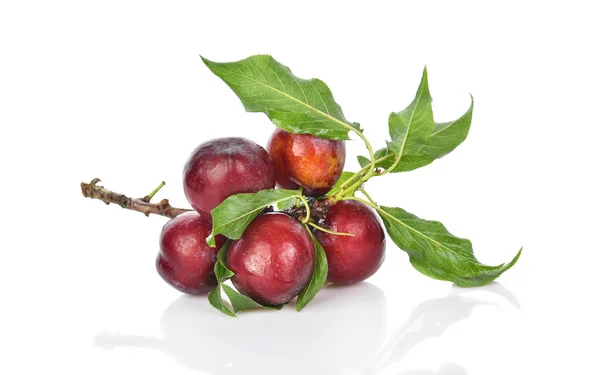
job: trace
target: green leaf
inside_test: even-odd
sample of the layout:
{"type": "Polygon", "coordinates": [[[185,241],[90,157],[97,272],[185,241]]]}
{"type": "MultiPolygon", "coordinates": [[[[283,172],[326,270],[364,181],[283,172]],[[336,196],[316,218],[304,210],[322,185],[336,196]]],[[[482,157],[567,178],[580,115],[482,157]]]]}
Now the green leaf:
{"type": "Polygon", "coordinates": [[[237,95],[248,112],[264,112],[275,125],[289,132],[296,133],[308,133],[318,137],[339,140],[349,140],[348,132],[355,129],[360,132],[360,126],[346,120],[339,105],[335,102],[331,92],[325,83],[317,79],[304,80],[295,76],[288,67],[284,66],[268,55],[256,55],[237,62],[221,63],[213,62],[202,57],[203,62],[212,72],[223,80],[237,95]]]}
{"type": "Polygon", "coordinates": [[[218,253],[214,268],[214,272],[217,279],[218,283],[222,283],[233,276],[235,274],[226,266],[226,258],[228,249],[231,244],[231,241],[227,241],[222,247],[218,253]]]}
{"type": "Polygon", "coordinates": [[[436,123],[433,131],[429,136],[422,150],[422,152],[434,158],[441,158],[452,151],[466,139],[470,128],[474,104],[473,96],[471,94],[471,103],[469,109],[458,119],[450,122],[440,123],[436,123]]]}
{"type": "Polygon", "coordinates": [[[343,172],[339,178],[336,183],[332,188],[326,195],[326,197],[330,197],[336,193],[341,189],[341,185],[356,173],[352,172],[343,172]]]}
{"type": "Polygon", "coordinates": [[[224,291],[228,297],[231,303],[233,309],[235,313],[245,310],[253,309],[257,309],[264,308],[264,306],[254,301],[250,298],[241,294],[229,286],[225,284],[222,285],[224,291]]]}
{"type": "Polygon", "coordinates": [[[300,293],[297,299],[296,306],[296,311],[301,311],[316,295],[322,288],[326,281],[328,272],[328,265],[325,252],[322,246],[312,234],[307,226],[306,229],[311,237],[315,248],[315,262],[312,276],[308,284],[300,293]]]}
{"type": "Polygon", "coordinates": [[[360,166],[364,168],[365,167],[370,164],[370,160],[368,158],[361,155],[357,156],[358,161],[360,166]]]}
{"type": "Polygon", "coordinates": [[[284,201],[280,202],[277,203],[277,206],[278,210],[284,210],[290,208],[296,204],[297,198],[295,197],[284,201]]]}
{"type": "Polygon", "coordinates": [[[235,313],[230,310],[223,302],[221,295],[221,285],[219,284],[209,293],[208,298],[211,305],[220,311],[229,316],[236,317],[235,313]]]}
{"type": "MultiPolygon", "coordinates": [[[[394,168],[389,171],[393,173],[410,171],[427,165],[451,152],[466,139],[470,128],[474,103],[472,95],[470,108],[458,119],[450,122],[434,123],[431,104],[432,100],[428,87],[427,70],[425,69],[416,95],[411,104],[403,111],[391,114],[389,118],[389,126],[391,141],[387,143],[388,147],[379,150],[375,153],[376,167],[386,169],[394,168]],[[399,156],[399,161],[395,163],[399,156]]],[[[369,159],[362,156],[358,156],[359,164],[364,167],[370,163],[369,159]]]]}
{"type": "Polygon", "coordinates": [[[388,121],[391,140],[388,144],[388,149],[398,155],[410,154],[414,154],[418,153],[428,135],[432,132],[435,126],[431,104],[432,100],[429,90],[426,67],[425,67],[420,84],[415,97],[409,106],[402,111],[390,114],[388,121]]]}
{"type": "Polygon", "coordinates": [[[496,266],[488,266],[481,263],[475,258],[471,241],[453,236],[440,222],[421,219],[399,208],[385,207],[381,206],[378,210],[390,237],[397,246],[408,253],[411,263],[419,272],[436,279],[450,281],[461,287],[471,287],[484,285],[490,283],[515,264],[521,253],[521,249],[510,263],[496,266]]]}
{"type": "Polygon", "coordinates": [[[218,234],[222,234],[231,239],[239,239],[247,226],[251,223],[253,219],[261,213],[264,208],[287,200],[293,197],[300,197],[300,192],[295,190],[275,189],[269,189],[260,191],[256,193],[244,193],[231,196],[226,199],[211,211],[213,226],[212,231],[207,239],[207,243],[211,246],[215,247],[215,241],[214,237],[218,234]]]}
{"type": "MultiPolygon", "coordinates": [[[[408,155],[404,154],[398,164],[389,172],[393,173],[410,171],[428,165],[436,159],[425,155],[408,155]]],[[[376,151],[375,156],[376,160],[380,160],[376,164],[376,168],[390,169],[393,165],[396,157],[397,156],[386,148],[376,151]]],[[[362,156],[358,156],[358,160],[361,167],[367,166],[371,161],[367,158],[362,156]]]]}

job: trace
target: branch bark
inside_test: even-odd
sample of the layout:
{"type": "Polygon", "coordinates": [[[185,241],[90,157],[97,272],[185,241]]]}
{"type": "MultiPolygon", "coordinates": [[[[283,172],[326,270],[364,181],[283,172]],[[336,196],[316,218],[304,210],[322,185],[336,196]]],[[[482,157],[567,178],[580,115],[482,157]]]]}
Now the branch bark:
{"type": "Polygon", "coordinates": [[[150,200],[154,194],[158,189],[149,195],[142,198],[131,198],[121,194],[109,190],[96,184],[101,180],[95,177],[89,184],[81,182],[81,190],[84,197],[88,198],[101,200],[108,205],[112,203],[121,206],[122,208],[140,212],[147,216],[154,214],[164,216],[169,218],[173,218],[179,215],[193,210],[172,207],[166,198],[157,203],[151,203],[150,200]]]}

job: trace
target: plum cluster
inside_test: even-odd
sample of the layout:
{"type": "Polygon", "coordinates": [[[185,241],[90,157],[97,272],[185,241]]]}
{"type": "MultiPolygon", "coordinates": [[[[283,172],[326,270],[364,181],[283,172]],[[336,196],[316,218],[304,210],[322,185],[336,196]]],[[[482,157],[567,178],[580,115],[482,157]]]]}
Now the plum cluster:
{"type": "Polygon", "coordinates": [[[399,207],[379,206],[363,187],[372,177],[411,171],[428,165],[450,153],[466,139],[471,125],[474,100],[461,117],[449,122],[435,122],[426,67],[423,72],[415,97],[408,106],[388,116],[389,138],[382,149],[374,149],[358,123],[347,120],[328,86],[319,79],[303,79],[295,76],[289,68],[268,55],[256,55],[234,62],[214,62],[201,57],[208,69],[223,80],[239,98],[247,112],[264,113],[276,127],[265,149],[254,142],[241,138],[220,138],[203,143],[192,152],[185,165],[183,178],[185,194],[193,209],[172,207],[167,198],[157,202],[150,202],[164,182],[144,198],[132,198],[97,185],[99,178],[80,185],[83,196],[149,215],[154,214],[172,218],[162,229],[156,267],[163,279],[180,291],[191,294],[207,294],[210,305],[227,315],[234,316],[237,311],[268,306],[278,308],[296,298],[296,310],[300,311],[311,301],[327,281],[337,284],[354,284],[366,279],[379,270],[385,257],[386,235],[407,254],[413,267],[426,276],[451,282],[460,287],[475,287],[491,283],[518,262],[522,248],[509,262],[496,265],[487,265],[477,261],[471,240],[453,235],[440,221],[424,219],[399,207]],[[357,156],[361,169],[355,172],[343,172],[346,158],[345,141],[352,135],[362,139],[369,156],[357,156]],[[229,298],[230,306],[223,304],[222,292],[229,298]],[[237,290],[225,283],[230,279],[237,290]]]}
{"type": "MultiPolygon", "coordinates": [[[[229,196],[241,193],[252,193],[271,188],[301,189],[305,195],[318,200],[333,187],[342,174],[346,154],[344,142],[319,138],[308,134],[294,134],[278,129],[271,136],[266,150],[252,141],[241,138],[220,138],[203,143],[192,152],[184,167],[183,179],[185,195],[195,211],[176,216],[165,225],[160,236],[160,251],[156,263],[157,271],[167,283],[182,292],[190,294],[206,294],[217,285],[214,267],[219,249],[228,239],[218,234],[215,239],[216,247],[210,247],[205,240],[212,231],[211,211],[229,196]]],[[[315,250],[312,238],[300,221],[284,211],[262,213],[253,220],[240,238],[230,243],[225,263],[234,274],[231,280],[240,293],[263,305],[278,305],[288,303],[304,289],[311,278],[315,262],[315,250]]],[[[328,281],[338,284],[350,284],[362,281],[374,274],[380,268],[385,256],[385,235],[379,220],[371,208],[357,201],[344,200],[328,206],[324,218],[320,218],[320,223],[328,232],[315,229],[313,233],[325,251],[328,263],[328,281]],[[349,233],[353,236],[342,236],[333,232],[349,233]]]]}

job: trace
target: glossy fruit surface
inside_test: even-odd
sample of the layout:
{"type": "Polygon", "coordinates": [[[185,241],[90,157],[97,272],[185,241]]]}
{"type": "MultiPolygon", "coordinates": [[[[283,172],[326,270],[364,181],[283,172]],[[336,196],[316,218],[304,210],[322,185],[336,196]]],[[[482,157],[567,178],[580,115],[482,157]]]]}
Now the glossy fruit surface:
{"type": "Polygon", "coordinates": [[[286,303],[298,295],[308,282],[312,274],[314,263],[314,246],[309,235],[301,224],[296,220],[287,215],[280,213],[267,213],[258,217],[248,226],[240,239],[233,242],[229,248],[227,256],[227,265],[235,274],[232,279],[234,286],[243,294],[264,305],[276,305],[286,303]]]}
{"type": "Polygon", "coordinates": [[[250,193],[275,187],[275,174],[268,155],[265,149],[253,142],[243,138],[219,138],[204,143],[198,146],[191,154],[185,165],[183,177],[185,194],[189,202],[196,211],[209,212],[230,195],[241,193],[250,193]]]}
{"type": "Polygon", "coordinates": [[[209,247],[205,240],[212,228],[211,218],[206,213],[188,212],[171,219],[163,228],[160,235],[160,251],[156,261],[156,268],[161,277],[169,284],[181,292],[189,294],[206,294],[217,284],[213,269],[218,251],[225,241],[224,236],[216,236],[217,247],[213,248],[209,247]]]}
{"type": "Polygon", "coordinates": [[[347,200],[338,202],[329,209],[325,221],[325,226],[332,231],[350,233],[354,234],[354,237],[329,234],[321,231],[315,231],[315,236],[326,252],[328,263],[328,281],[340,284],[350,284],[362,281],[374,274],[380,267],[385,257],[385,235],[382,227],[375,213],[368,206],[356,201],[347,200]]]}
{"type": "Polygon", "coordinates": [[[339,178],[343,170],[345,161],[345,145],[343,141],[323,139],[307,134],[293,134],[277,128],[270,138],[267,148],[275,171],[277,183],[280,187],[287,189],[296,189],[301,186],[305,189],[305,194],[311,196],[319,196],[324,194],[332,188],[339,178]]]}

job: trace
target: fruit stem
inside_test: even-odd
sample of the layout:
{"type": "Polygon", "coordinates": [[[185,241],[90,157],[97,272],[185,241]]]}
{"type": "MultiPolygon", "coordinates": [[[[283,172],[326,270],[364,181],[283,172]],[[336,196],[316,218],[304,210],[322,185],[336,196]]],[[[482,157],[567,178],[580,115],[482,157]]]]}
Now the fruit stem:
{"type": "Polygon", "coordinates": [[[379,209],[379,207],[378,205],[364,199],[357,197],[351,196],[347,196],[349,197],[344,197],[343,200],[352,200],[360,202],[365,204],[375,209],[379,209]]]}
{"type": "Polygon", "coordinates": [[[379,213],[386,216],[390,217],[395,220],[397,220],[387,212],[382,209],[379,205],[373,202],[368,201],[358,197],[350,196],[348,197],[344,197],[343,200],[352,200],[360,202],[374,209],[379,213]]]}
{"type": "MultiPolygon", "coordinates": [[[[387,169],[378,175],[381,176],[382,176],[393,171],[395,167],[399,164],[400,160],[401,160],[402,154],[401,154],[397,156],[393,164],[388,168],[385,168],[387,169]]],[[[388,157],[394,154],[389,154],[385,157],[388,157]]]]}
{"type": "Polygon", "coordinates": [[[300,221],[304,224],[305,224],[309,223],[310,219],[310,206],[307,201],[301,193],[298,197],[303,203],[306,209],[306,213],[305,218],[300,221]]]}
{"type": "Polygon", "coordinates": [[[360,187],[356,190],[359,190],[373,205],[377,205],[377,204],[367,192],[364,188],[360,187]]]}
{"type": "Polygon", "coordinates": [[[374,153],[371,145],[367,138],[364,135],[360,130],[353,128],[352,128],[357,135],[362,139],[369,153],[371,162],[369,166],[368,172],[367,175],[375,170],[376,163],[374,153]]]}
{"type": "Polygon", "coordinates": [[[152,192],[143,198],[141,200],[145,202],[150,202],[151,200],[160,189],[164,186],[165,186],[165,182],[163,180],[152,192]]]}
{"type": "MultiPolygon", "coordinates": [[[[299,207],[300,198],[297,198],[295,202],[294,207],[299,207]]],[[[304,188],[301,186],[299,189],[299,194],[302,195],[303,195],[304,188]]]]}
{"type": "Polygon", "coordinates": [[[355,182],[356,179],[362,177],[364,173],[368,171],[370,167],[370,165],[367,165],[360,170],[354,174],[343,183],[342,184],[340,188],[342,190],[351,183],[355,182]]]}
{"type": "MultiPolygon", "coordinates": [[[[335,197],[336,202],[342,199],[344,196],[351,195],[363,184],[372,176],[380,176],[386,173],[389,170],[380,173],[375,170],[370,170],[370,168],[372,163],[362,168],[343,183],[339,189],[340,194],[335,193],[331,196],[335,197]],[[347,187],[350,183],[351,187],[347,187]]],[[[385,160],[394,154],[389,154],[376,160],[375,161],[375,165],[380,162],[385,160]]]]}
{"type": "MultiPolygon", "coordinates": [[[[81,190],[84,197],[88,198],[101,200],[108,205],[111,203],[121,206],[122,208],[140,212],[147,216],[154,214],[172,218],[184,213],[193,210],[172,207],[167,199],[164,199],[159,202],[154,204],[149,202],[151,195],[141,198],[131,198],[124,195],[109,190],[96,184],[101,180],[95,177],[89,184],[81,182],[81,190]]],[[[161,186],[152,193],[156,193],[161,186]]]]}
{"type": "Polygon", "coordinates": [[[320,231],[334,235],[347,236],[355,237],[354,236],[356,235],[352,233],[340,232],[332,231],[322,227],[312,222],[309,222],[308,225],[309,225],[320,231]]]}
{"type": "Polygon", "coordinates": [[[343,191],[336,200],[337,201],[341,200],[343,197],[348,196],[352,196],[356,190],[358,190],[370,176],[368,178],[368,173],[350,186],[346,188],[344,192],[343,191]]]}

